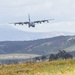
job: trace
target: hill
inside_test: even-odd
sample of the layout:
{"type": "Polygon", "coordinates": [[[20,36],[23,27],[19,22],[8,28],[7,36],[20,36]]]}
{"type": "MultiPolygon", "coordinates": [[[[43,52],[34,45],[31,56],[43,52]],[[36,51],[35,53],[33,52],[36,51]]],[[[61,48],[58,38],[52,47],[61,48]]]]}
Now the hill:
{"type": "Polygon", "coordinates": [[[5,54],[18,53],[33,54],[46,55],[47,54],[56,53],[60,50],[67,50],[65,51],[69,52],[73,54],[74,57],[75,55],[75,36],[59,36],[57,37],[49,38],[36,40],[28,41],[1,41],[0,44],[0,54],[5,54]]]}

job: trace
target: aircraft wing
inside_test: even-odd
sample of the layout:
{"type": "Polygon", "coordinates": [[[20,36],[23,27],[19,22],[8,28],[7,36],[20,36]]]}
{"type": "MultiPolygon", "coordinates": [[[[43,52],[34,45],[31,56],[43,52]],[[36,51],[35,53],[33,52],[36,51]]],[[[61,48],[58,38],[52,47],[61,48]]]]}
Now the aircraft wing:
{"type": "Polygon", "coordinates": [[[46,19],[48,20],[44,20],[34,21],[34,23],[40,23],[49,22],[49,20],[55,20],[53,19],[46,19]]]}
{"type": "Polygon", "coordinates": [[[29,22],[14,22],[16,23],[11,23],[9,24],[14,24],[14,25],[18,24],[21,25],[25,24],[29,24],[29,22]]]}

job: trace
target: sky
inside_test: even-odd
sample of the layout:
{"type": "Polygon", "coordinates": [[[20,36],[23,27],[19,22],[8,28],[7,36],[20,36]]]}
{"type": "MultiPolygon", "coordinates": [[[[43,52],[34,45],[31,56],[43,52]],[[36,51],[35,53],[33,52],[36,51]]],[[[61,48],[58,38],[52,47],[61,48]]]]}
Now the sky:
{"type": "Polygon", "coordinates": [[[75,0],[0,0],[0,26],[1,26],[5,25],[10,26],[17,29],[24,31],[33,32],[48,32],[57,31],[61,32],[59,31],[71,32],[75,32],[75,0]],[[9,23],[15,22],[28,21],[28,14],[30,14],[31,20],[32,21],[40,20],[45,19],[56,19],[54,20],[53,20],[48,23],[36,24],[36,27],[34,28],[28,28],[28,26],[27,25],[21,26],[17,25],[17,26],[12,25],[14,24],[10,25],[9,23]]]}

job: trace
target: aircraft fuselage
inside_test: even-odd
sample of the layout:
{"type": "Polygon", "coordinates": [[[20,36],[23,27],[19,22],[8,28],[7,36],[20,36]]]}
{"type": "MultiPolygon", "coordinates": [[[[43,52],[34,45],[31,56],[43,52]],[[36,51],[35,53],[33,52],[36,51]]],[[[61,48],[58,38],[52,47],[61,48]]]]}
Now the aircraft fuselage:
{"type": "Polygon", "coordinates": [[[29,22],[28,26],[29,24],[29,27],[35,27],[35,23],[33,22],[29,22]]]}

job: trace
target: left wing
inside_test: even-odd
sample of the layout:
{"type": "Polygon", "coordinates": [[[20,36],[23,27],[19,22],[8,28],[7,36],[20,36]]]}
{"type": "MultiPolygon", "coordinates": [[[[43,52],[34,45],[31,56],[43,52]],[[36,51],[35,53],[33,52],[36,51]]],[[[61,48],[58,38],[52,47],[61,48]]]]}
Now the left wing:
{"type": "Polygon", "coordinates": [[[49,20],[53,20],[55,19],[48,19],[48,20],[44,20],[34,21],[34,23],[41,23],[48,22],[49,24],[49,20]]]}
{"type": "Polygon", "coordinates": [[[29,24],[29,22],[14,22],[16,23],[11,23],[9,24],[14,24],[14,25],[18,24],[21,25],[25,24],[29,24]]]}

